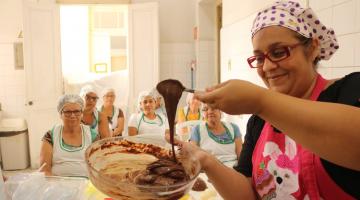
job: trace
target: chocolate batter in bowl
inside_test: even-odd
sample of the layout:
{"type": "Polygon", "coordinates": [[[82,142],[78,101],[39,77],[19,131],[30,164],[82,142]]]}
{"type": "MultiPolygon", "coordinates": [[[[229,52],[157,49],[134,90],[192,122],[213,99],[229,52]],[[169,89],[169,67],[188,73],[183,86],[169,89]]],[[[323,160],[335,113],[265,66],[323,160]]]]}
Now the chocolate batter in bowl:
{"type": "Polygon", "coordinates": [[[87,148],[85,155],[90,180],[97,189],[115,199],[135,199],[139,200],[158,199],[179,199],[191,189],[200,171],[200,163],[193,157],[177,155],[177,162],[173,162],[171,152],[169,149],[163,147],[163,143],[158,138],[140,137],[125,137],[107,138],[96,142],[87,148]]]}

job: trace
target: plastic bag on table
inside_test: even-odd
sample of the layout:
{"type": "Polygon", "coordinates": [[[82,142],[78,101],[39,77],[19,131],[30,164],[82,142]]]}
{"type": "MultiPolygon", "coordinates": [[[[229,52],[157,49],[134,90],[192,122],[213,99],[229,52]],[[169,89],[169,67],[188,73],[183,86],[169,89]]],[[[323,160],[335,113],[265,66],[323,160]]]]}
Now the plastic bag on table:
{"type": "Polygon", "coordinates": [[[78,196],[79,190],[78,188],[74,188],[63,184],[53,183],[48,183],[45,188],[42,195],[42,200],[49,200],[47,199],[56,200],[76,200],[78,196]]]}
{"type": "Polygon", "coordinates": [[[17,200],[26,200],[37,199],[41,194],[42,187],[45,185],[45,178],[44,174],[39,172],[34,172],[36,173],[24,173],[9,177],[7,181],[5,183],[5,189],[6,195],[8,199],[17,200]]]}
{"type": "Polygon", "coordinates": [[[56,200],[75,200],[79,199],[79,193],[80,189],[66,184],[62,182],[50,182],[46,180],[44,173],[38,172],[33,172],[35,173],[19,174],[11,177],[6,181],[5,186],[5,190],[7,199],[16,200],[35,200],[33,199],[42,200],[49,200],[47,199],[56,200]]]}

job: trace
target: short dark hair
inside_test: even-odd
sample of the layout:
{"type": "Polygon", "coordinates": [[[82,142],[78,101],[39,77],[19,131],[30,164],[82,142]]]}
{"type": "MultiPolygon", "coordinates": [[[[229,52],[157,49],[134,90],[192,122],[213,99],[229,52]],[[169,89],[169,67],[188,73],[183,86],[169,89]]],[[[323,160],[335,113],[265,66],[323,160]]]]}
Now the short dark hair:
{"type": "MultiPolygon", "coordinates": [[[[300,34],[295,32],[295,36],[300,42],[304,44],[304,46],[308,47],[311,43],[312,39],[313,40],[312,38],[308,38],[300,34]]],[[[314,60],[313,62],[314,66],[317,66],[321,59],[318,55],[314,60]]]]}

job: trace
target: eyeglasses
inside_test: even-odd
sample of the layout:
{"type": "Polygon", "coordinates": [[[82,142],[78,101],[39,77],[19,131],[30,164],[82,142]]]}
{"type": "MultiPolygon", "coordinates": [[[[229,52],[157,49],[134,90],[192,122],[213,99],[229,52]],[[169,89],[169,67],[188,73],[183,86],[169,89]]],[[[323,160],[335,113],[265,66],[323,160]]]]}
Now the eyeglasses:
{"type": "Polygon", "coordinates": [[[99,97],[95,96],[97,97],[94,97],[86,95],[85,98],[87,101],[93,100],[91,101],[97,101],[99,97]]]}
{"type": "Polygon", "coordinates": [[[289,57],[290,55],[290,50],[291,50],[299,46],[304,44],[304,42],[300,42],[302,43],[299,43],[289,46],[278,47],[270,50],[266,53],[264,55],[264,53],[257,55],[252,56],[247,59],[247,61],[250,67],[253,68],[258,68],[263,66],[265,61],[265,58],[269,59],[271,62],[276,63],[277,63],[289,57]]]}
{"type": "Polygon", "coordinates": [[[83,113],[82,112],[81,110],[65,110],[67,111],[63,110],[62,113],[63,113],[65,117],[71,117],[73,113],[75,116],[79,116],[83,113]]]}

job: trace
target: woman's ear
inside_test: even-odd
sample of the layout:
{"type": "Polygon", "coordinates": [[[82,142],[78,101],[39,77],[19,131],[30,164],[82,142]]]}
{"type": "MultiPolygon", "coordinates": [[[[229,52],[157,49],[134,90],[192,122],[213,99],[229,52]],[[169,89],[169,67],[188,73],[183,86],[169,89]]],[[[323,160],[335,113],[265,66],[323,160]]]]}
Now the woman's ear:
{"type": "Polygon", "coordinates": [[[319,57],[320,53],[320,43],[318,39],[317,38],[313,38],[311,42],[311,44],[309,48],[309,54],[308,54],[310,59],[313,64],[315,60],[319,57]]]}

